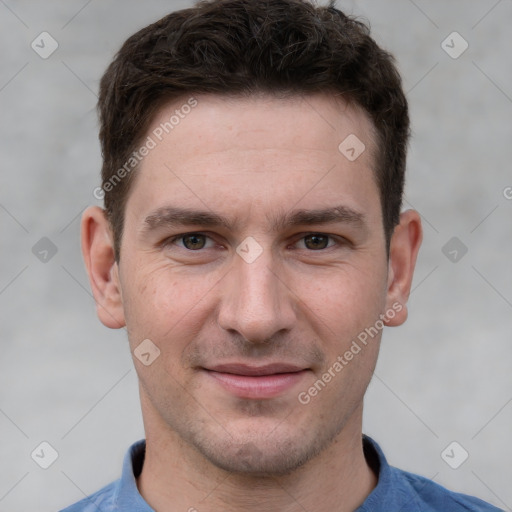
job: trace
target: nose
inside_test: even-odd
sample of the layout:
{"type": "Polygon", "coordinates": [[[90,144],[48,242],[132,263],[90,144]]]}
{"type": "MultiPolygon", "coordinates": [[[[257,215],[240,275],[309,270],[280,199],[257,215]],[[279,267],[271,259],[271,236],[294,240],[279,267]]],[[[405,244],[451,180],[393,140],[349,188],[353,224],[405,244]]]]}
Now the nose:
{"type": "Polygon", "coordinates": [[[272,261],[272,255],[270,249],[265,249],[256,260],[249,263],[237,255],[230,271],[223,281],[221,305],[218,314],[218,322],[221,328],[241,336],[246,340],[255,344],[270,343],[276,336],[292,329],[297,320],[294,304],[296,297],[284,274],[281,266],[272,261]]]}

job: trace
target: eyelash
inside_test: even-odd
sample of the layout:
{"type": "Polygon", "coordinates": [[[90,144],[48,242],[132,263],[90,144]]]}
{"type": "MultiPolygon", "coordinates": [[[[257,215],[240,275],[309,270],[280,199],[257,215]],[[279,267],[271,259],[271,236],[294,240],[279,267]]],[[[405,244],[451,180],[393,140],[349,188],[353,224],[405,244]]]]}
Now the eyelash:
{"type": "MultiPolygon", "coordinates": [[[[310,232],[302,235],[295,243],[299,242],[308,236],[315,235],[319,235],[323,237],[327,237],[331,240],[335,242],[335,244],[322,249],[312,250],[305,248],[304,250],[311,252],[324,252],[335,247],[335,245],[339,246],[339,247],[348,245],[350,242],[342,237],[320,232],[310,232]]],[[[205,237],[211,240],[214,240],[210,236],[205,233],[201,232],[189,232],[176,235],[165,240],[160,244],[164,247],[167,247],[171,245],[174,245],[176,241],[180,240],[187,236],[194,235],[200,235],[205,237]]],[[[194,250],[188,249],[185,247],[179,247],[190,253],[199,252],[206,250],[205,248],[194,250]]]]}

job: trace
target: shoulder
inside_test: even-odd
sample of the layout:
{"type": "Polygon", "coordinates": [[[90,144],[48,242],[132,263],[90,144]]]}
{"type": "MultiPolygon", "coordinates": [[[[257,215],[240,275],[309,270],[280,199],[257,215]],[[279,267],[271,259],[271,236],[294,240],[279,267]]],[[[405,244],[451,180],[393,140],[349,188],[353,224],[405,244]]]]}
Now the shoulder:
{"type": "Polygon", "coordinates": [[[424,512],[432,512],[436,511],[451,512],[500,512],[500,509],[478,498],[468,495],[451,491],[427,478],[394,467],[390,467],[397,485],[397,489],[403,494],[402,499],[405,501],[409,500],[411,506],[410,510],[416,510],[424,512]]]}
{"type": "Polygon", "coordinates": [[[119,480],[109,484],[93,494],[70,506],[60,511],[61,512],[97,512],[101,509],[101,512],[109,512],[114,510],[113,505],[113,500],[119,481],[119,480]]]}
{"type": "Polygon", "coordinates": [[[74,504],[60,511],[61,512],[110,512],[119,510],[142,511],[149,511],[151,510],[138,492],[136,481],[136,477],[140,472],[143,464],[145,452],[145,440],[143,439],[132,444],[124,456],[122,474],[120,478],[74,504]]]}
{"type": "Polygon", "coordinates": [[[378,476],[378,482],[376,487],[370,494],[357,512],[387,512],[391,511],[412,512],[502,512],[502,510],[473,496],[454,492],[425,477],[389,465],[379,445],[372,439],[367,436],[363,436],[363,449],[368,464],[378,476]]]}

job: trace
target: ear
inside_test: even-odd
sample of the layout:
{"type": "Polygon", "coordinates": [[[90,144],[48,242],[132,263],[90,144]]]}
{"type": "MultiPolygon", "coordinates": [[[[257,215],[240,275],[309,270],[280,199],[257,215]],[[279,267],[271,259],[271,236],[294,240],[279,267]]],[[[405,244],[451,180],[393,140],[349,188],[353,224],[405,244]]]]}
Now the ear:
{"type": "Polygon", "coordinates": [[[114,329],[123,328],[125,324],[124,312],[117,264],[115,260],[111,229],[103,209],[97,206],[93,206],[86,209],[82,215],[81,228],[81,241],[83,257],[96,304],[98,317],[105,326],[114,329]]]}
{"type": "Polygon", "coordinates": [[[407,210],[400,215],[400,222],[395,228],[390,243],[390,250],[388,268],[388,280],[386,306],[387,310],[395,313],[393,317],[386,315],[385,324],[389,326],[397,326],[403,324],[407,318],[407,308],[406,304],[409,297],[416,261],[423,235],[420,215],[414,210],[407,210]]]}

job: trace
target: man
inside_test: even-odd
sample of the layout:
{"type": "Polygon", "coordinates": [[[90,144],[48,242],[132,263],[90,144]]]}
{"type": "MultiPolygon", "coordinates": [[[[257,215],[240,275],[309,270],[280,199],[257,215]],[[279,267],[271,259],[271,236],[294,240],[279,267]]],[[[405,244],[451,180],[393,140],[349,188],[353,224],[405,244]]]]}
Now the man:
{"type": "Polygon", "coordinates": [[[93,511],[314,511],[489,511],[498,509],[470,496],[453,493],[424,478],[390,467],[377,443],[362,434],[363,398],[376,364],[382,329],[403,323],[422,232],[419,214],[411,210],[400,213],[409,127],[407,103],[391,56],[376,45],[365,26],[331,6],[319,7],[301,0],[216,0],[173,13],[129,38],[101,80],[99,104],[103,156],[102,185],[106,208],[89,207],[82,218],[82,248],[100,320],[109,328],[126,328],[138,377],[146,439],[135,443],[126,454],[122,478],[65,511],[93,511]]]}

